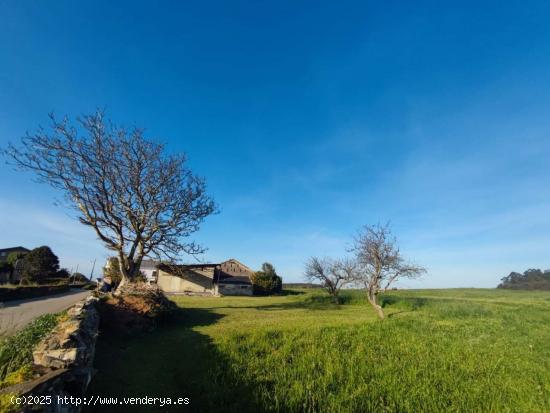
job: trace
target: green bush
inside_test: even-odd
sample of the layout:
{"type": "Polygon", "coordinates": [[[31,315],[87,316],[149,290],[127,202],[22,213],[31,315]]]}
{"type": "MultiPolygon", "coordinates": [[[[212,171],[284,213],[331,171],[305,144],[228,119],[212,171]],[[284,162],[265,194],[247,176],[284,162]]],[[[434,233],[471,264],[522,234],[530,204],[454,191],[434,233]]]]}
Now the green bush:
{"type": "Polygon", "coordinates": [[[258,271],[251,277],[251,281],[253,285],[254,294],[263,295],[278,293],[282,292],[282,278],[276,274],[275,268],[269,263],[264,263],[262,266],[262,271],[258,271]]]}
{"type": "Polygon", "coordinates": [[[55,277],[59,270],[59,259],[48,246],[42,246],[32,250],[24,256],[23,261],[22,276],[24,281],[38,281],[50,278],[55,277]]]}

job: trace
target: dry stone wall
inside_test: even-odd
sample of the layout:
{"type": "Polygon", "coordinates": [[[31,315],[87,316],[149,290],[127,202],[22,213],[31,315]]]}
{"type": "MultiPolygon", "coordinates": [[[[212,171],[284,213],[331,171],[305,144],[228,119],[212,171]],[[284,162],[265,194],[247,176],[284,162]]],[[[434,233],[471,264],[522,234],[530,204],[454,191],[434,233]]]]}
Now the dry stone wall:
{"type": "Polygon", "coordinates": [[[93,374],[93,363],[99,323],[99,315],[97,307],[97,297],[88,297],[68,310],[67,315],[48,336],[40,342],[33,353],[35,370],[44,372],[40,377],[29,382],[20,384],[11,388],[2,389],[2,392],[14,392],[23,396],[49,396],[53,403],[47,404],[22,407],[21,411],[38,411],[50,413],[70,413],[79,412],[82,407],[72,404],[56,403],[59,399],[68,396],[83,397],[93,374]]]}
{"type": "Polygon", "coordinates": [[[89,297],[88,298],[69,309],[67,313],[67,319],[61,321],[51,334],[46,337],[37,347],[33,353],[34,365],[55,369],[76,367],[83,368],[91,368],[93,361],[99,322],[99,315],[96,306],[97,297],[89,297]]]}

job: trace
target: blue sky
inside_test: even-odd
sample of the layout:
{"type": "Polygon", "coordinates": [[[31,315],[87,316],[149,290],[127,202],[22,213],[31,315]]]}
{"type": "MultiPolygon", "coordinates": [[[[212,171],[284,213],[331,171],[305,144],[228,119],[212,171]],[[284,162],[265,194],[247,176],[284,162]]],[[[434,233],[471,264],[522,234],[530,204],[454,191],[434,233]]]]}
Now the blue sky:
{"type": "MultiPolygon", "coordinates": [[[[49,111],[73,117],[103,107],[118,124],[145,126],[150,137],[165,143],[169,151],[186,151],[193,169],[209,181],[209,193],[220,203],[221,213],[208,220],[195,238],[210,249],[203,259],[216,262],[233,256],[257,269],[264,260],[272,262],[286,281],[302,281],[303,264],[308,255],[343,255],[356,229],[363,224],[391,221],[404,253],[430,270],[424,280],[401,283],[406,287],[492,287],[509,271],[550,267],[550,194],[548,161],[550,153],[550,3],[544,2],[419,2],[155,2],[0,1],[0,146],[19,139],[27,131],[46,124],[49,111]]],[[[75,222],[65,209],[52,204],[59,194],[2,163],[0,170],[3,191],[0,197],[0,246],[50,244],[66,267],[89,272],[93,258],[102,263],[107,254],[90,230],[75,222]]]]}

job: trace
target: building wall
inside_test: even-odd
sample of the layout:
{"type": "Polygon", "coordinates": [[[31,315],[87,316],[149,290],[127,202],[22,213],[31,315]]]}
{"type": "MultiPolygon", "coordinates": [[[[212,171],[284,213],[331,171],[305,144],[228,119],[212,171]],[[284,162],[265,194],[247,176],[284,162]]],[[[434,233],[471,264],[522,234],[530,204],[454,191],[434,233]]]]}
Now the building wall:
{"type": "Polygon", "coordinates": [[[234,284],[218,284],[215,286],[214,293],[217,295],[234,295],[253,296],[253,290],[252,285],[234,284]]]}
{"type": "Polygon", "coordinates": [[[158,272],[157,284],[163,291],[171,293],[182,293],[186,292],[195,293],[213,293],[213,268],[209,268],[207,269],[188,271],[180,276],[175,276],[162,270],[158,272]]]}
{"type": "Polygon", "coordinates": [[[160,263],[161,262],[155,260],[149,259],[145,259],[141,262],[140,271],[145,275],[146,279],[149,284],[154,283],[156,283],[157,273],[157,267],[160,263]]]}
{"type": "Polygon", "coordinates": [[[149,284],[154,283],[156,280],[156,270],[152,269],[141,269],[140,271],[144,274],[149,284]]]}

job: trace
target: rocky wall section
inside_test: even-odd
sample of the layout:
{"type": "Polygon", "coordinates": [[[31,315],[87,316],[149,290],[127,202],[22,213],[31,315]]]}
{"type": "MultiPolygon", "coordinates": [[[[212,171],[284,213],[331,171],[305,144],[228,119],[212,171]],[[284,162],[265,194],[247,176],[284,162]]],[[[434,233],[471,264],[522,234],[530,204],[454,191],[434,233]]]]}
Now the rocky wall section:
{"type": "Polygon", "coordinates": [[[53,369],[78,367],[79,368],[88,368],[91,372],[94,356],[96,339],[98,331],[99,320],[99,316],[97,308],[97,298],[93,297],[88,297],[83,301],[79,302],[67,311],[67,318],[61,321],[51,334],[50,334],[38,345],[33,353],[34,364],[40,366],[53,369]]]}
{"type": "Polygon", "coordinates": [[[68,309],[66,318],[61,321],[52,332],[41,341],[33,353],[34,371],[40,371],[41,375],[37,379],[1,390],[8,393],[12,392],[22,396],[49,396],[50,404],[22,406],[20,411],[33,411],[63,413],[79,412],[82,407],[67,403],[58,403],[58,400],[72,397],[84,397],[88,385],[93,375],[93,363],[99,324],[99,314],[97,306],[97,298],[89,297],[68,309]]]}

